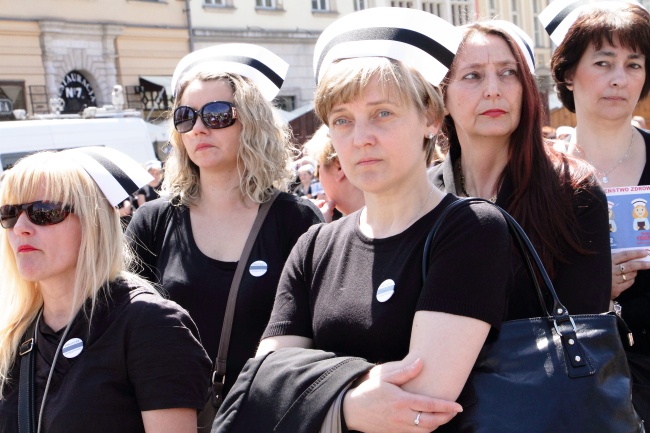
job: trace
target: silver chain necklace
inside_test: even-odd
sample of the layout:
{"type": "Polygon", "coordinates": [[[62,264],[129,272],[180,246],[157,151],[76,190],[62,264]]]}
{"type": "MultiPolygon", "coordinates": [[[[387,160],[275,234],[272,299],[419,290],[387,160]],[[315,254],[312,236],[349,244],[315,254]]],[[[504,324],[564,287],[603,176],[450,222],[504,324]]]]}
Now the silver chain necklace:
{"type": "MultiPolygon", "coordinates": [[[[465,183],[465,179],[462,167],[462,164],[460,158],[457,163],[458,167],[461,184],[461,190],[462,194],[466,197],[470,197],[470,196],[466,190],[465,183]]],[[[498,192],[491,197],[487,199],[492,203],[495,203],[497,199],[498,192]]]]}
{"type": "Polygon", "coordinates": [[[608,175],[613,171],[621,164],[628,159],[629,155],[635,136],[634,131],[632,131],[631,139],[627,149],[623,157],[618,160],[609,170],[605,171],[599,170],[587,156],[586,153],[582,147],[577,143],[573,143],[576,149],[581,153],[584,158],[598,173],[602,175],[600,179],[603,184],[607,184],[609,181],[608,175]]]}

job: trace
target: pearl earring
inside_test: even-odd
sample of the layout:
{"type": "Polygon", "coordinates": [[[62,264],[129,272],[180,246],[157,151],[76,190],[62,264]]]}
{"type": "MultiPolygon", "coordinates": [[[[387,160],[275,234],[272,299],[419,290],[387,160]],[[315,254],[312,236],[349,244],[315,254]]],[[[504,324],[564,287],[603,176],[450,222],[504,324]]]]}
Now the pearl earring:
{"type": "Polygon", "coordinates": [[[429,132],[427,136],[427,139],[432,140],[434,139],[435,135],[433,132],[429,132]]]}

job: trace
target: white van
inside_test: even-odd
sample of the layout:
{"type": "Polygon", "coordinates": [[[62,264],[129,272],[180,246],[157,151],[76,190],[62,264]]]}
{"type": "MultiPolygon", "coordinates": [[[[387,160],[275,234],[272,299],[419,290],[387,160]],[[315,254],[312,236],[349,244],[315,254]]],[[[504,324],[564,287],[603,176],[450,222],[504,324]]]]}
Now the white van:
{"type": "Polygon", "coordinates": [[[35,152],[45,150],[61,150],[69,148],[85,146],[105,146],[117,149],[130,156],[138,162],[143,163],[156,158],[153,142],[146,124],[140,117],[113,117],[115,118],[75,119],[49,119],[8,121],[0,122],[0,173],[9,168],[22,157],[35,152]]]}

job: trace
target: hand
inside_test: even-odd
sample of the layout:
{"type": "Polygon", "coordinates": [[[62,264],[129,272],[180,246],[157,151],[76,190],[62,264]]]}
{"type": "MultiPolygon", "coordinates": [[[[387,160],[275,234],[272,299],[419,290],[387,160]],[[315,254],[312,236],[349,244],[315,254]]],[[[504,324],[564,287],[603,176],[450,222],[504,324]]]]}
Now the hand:
{"type": "Polygon", "coordinates": [[[362,380],[358,386],[349,390],[343,399],[343,411],[346,423],[350,430],[356,430],[368,433],[391,433],[395,432],[420,433],[429,432],[450,421],[462,408],[458,403],[411,393],[402,390],[400,386],[417,376],[422,371],[423,363],[418,359],[408,364],[403,361],[388,363],[374,367],[362,380]],[[414,424],[419,412],[421,412],[418,425],[414,424]]]}
{"type": "Polygon", "coordinates": [[[310,199],[321,211],[325,220],[327,223],[331,222],[333,218],[333,214],[335,207],[335,201],[328,201],[320,199],[310,199]]]}
{"type": "Polygon", "coordinates": [[[615,299],[623,292],[632,286],[639,270],[643,270],[650,269],[650,261],[646,261],[636,260],[646,257],[650,254],[650,250],[642,249],[630,250],[612,254],[612,286],[611,299],[615,299]]]}

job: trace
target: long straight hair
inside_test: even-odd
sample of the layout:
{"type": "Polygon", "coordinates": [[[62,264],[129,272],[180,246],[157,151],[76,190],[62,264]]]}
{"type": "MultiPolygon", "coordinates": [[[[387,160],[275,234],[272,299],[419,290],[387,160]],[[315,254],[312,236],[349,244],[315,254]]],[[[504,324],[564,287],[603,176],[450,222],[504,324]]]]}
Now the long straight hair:
{"type": "MultiPolygon", "coordinates": [[[[518,77],[522,87],[522,101],[520,122],[510,137],[507,164],[500,177],[499,182],[507,175],[512,179],[514,191],[506,210],[520,223],[532,240],[549,274],[554,277],[558,263],[566,263],[568,250],[572,250],[586,255],[590,251],[580,244],[576,218],[573,208],[573,197],[577,189],[597,185],[588,165],[553,149],[551,144],[546,142],[542,134],[543,114],[541,99],[534,76],[527,67],[525,58],[518,46],[507,33],[486,21],[470,25],[467,29],[461,48],[473,34],[494,35],[503,39],[508,45],[518,64],[518,77]]],[[[446,115],[442,127],[441,141],[442,153],[447,154],[450,149],[460,145],[454,122],[450,115],[446,115]]],[[[442,86],[444,95],[454,66],[453,65],[442,86]]]]}
{"type": "MultiPolygon", "coordinates": [[[[126,271],[131,256],[123,240],[123,233],[117,210],[111,205],[93,180],[80,165],[66,154],[70,151],[54,152],[47,151],[25,157],[6,173],[0,189],[0,205],[27,203],[43,197],[72,207],[74,216],[79,219],[81,227],[81,240],[77,257],[73,291],[74,301],[70,313],[72,317],[87,300],[91,300],[90,316],[101,289],[120,276],[130,280],[140,280],[126,271]]],[[[24,333],[43,305],[43,300],[36,282],[27,281],[20,275],[14,253],[9,243],[9,229],[0,229],[0,319],[0,400],[10,378],[9,374],[17,356],[17,350],[24,333]]]]}

